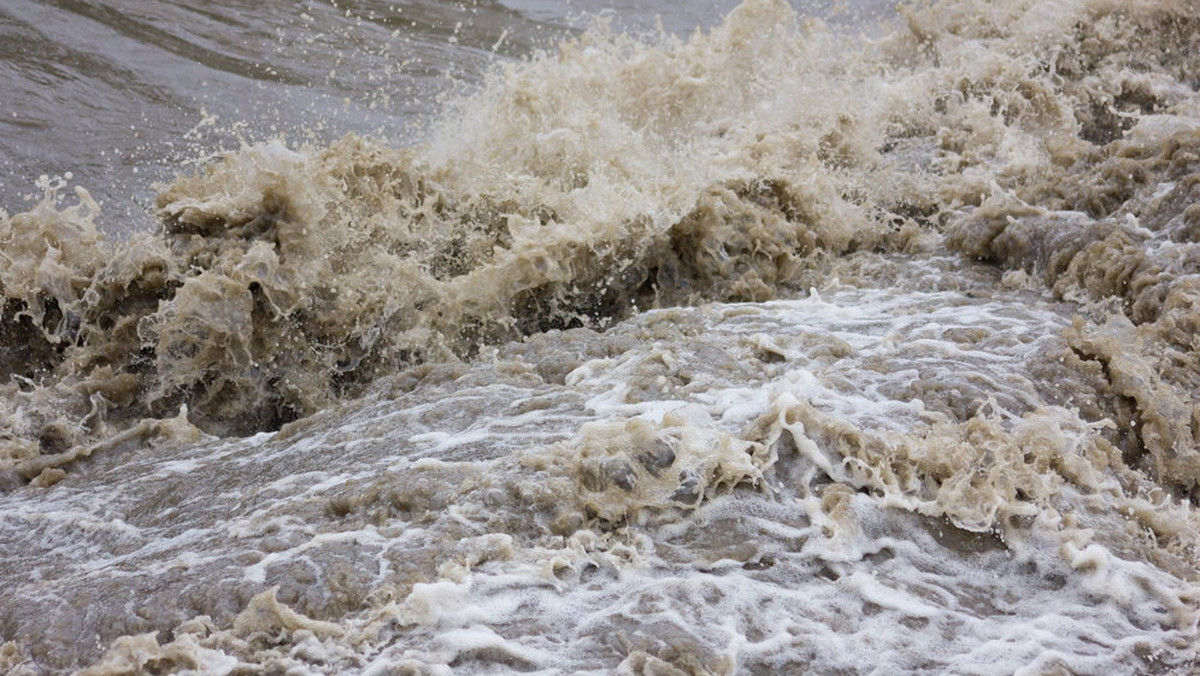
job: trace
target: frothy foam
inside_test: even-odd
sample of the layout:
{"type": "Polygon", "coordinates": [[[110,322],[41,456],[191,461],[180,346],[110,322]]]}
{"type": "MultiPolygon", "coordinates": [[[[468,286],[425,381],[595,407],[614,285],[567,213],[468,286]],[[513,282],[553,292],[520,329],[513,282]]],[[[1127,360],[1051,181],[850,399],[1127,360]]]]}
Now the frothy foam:
{"type": "MultiPolygon", "coordinates": [[[[712,32],[645,43],[598,29],[527,62],[498,68],[481,91],[456,103],[428,145],[396,151],[353,136],[325,148],[249,145],[159,190],[160,233],[113,244],[97,233],[99,209],[81,189],[71,205],[63,182],[48,181],[34,210],[0,218],[0,354],[11,367],[0,393],[0,462],[28,533],[83,533],[68,573],[128,604],[154,585],[143,569],[122,583],[105,571],[128,559],[199,578],[186,597],[102,627],[59,609],[26,626],[0,625],[8,667],[28,658],[55,668],[172,669],[620,670],[630,673],[772,673],[816,664],[846,671],[1168,672],[1195,664],[1197,512],[1196,213],[1200,9],[1188,2],[950,0],[902,11],[904,25],[880,40],[852,40],[769,0],[747,0],[712,32]],[[219,485],[236,509],[222,512],[193,491],[219,485]],[[132,471],[108,501],[86,484],[132,471]],[[71,649],[80,636],[115,643],[105,656],[71,649]],[[147,482],[181,476],[178,487],[146,501],[147,482]]],[[[60,596],[23,586],[14,598],[55,608],[60,596]]],[[[11,577],[53,573],[27,556],[11,564],[11,577]]]]}

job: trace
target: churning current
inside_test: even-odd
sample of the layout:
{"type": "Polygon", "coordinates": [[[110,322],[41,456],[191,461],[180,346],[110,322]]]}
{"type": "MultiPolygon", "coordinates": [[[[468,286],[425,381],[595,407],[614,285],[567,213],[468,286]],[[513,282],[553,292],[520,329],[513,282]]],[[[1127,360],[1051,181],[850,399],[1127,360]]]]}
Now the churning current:
{"type": "Polygon", "coordinates": [[[944,0],[889,9],[746,0],[739,5],[627,10],[545,3],[264,5],[236,11],[206,5],[13,1],[0,11],[4,46],[0,275],[0,669],[15,674],[485,674],[1182,674],[1198,672],[1200,487],[1200,5],[1182,0],[944,0]]]}

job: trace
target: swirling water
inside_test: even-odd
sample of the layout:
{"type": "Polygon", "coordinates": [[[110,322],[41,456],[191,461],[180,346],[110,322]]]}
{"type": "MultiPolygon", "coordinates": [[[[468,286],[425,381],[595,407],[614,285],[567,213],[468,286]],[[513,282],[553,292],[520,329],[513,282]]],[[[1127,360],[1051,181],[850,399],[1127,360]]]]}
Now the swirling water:
{"type": "Polygon", "coordinates": [[[1,664],[11,673],[989,673],[1186,673],[1196,668],[1200,391],[1196,189],[1200,178],[1200,8],[1188,2],[953,0],[895,10],[747,0],[739,5],[621,8],[595,22],[598,6],[539,3],[425,4],[247,3],[243,6],[14,1],[0,10],[5,31],[26,41],[5,48],[4,173],[37,188],[4,186],[0,234],[0,482],[1,664]]]}

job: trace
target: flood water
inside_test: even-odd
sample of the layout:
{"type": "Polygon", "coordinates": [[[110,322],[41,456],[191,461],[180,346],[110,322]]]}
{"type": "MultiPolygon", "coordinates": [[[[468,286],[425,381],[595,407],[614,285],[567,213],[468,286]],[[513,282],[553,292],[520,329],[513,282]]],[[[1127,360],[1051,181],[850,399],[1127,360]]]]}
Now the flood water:
{"type": "Polygon", "coordinates": [[[1200,6],[1181,0],[949,0],[918,4],[748,1],[684,3],[107,2],[7,0],[0,12],[0,530],[0,668],[9,673],[1177,674],[1197,672],[1200,610],[1200,55],[1200,6]]]}
{"type": "MultiPolygon", "coordinates": [[[[422,141],[449,93],[477,88],[495,62],[529,57],[602,19],[636,34],[664,31],[679,35],[716,24],[735,4],[729,0],[680,3],[606,3],[593,0],[480,2],[225,2],[12,0],[0,8],[0,87],[6,101],[0,120],[0,208],[20,211],[38,176],[70,174],[105,206],[104,230],[116,236],[157,226],[152,210],[155,183],[167,181],[217,152],[236,148],[239,142],[285,137],[293,143],[328,143],[348,133],[366,134],[390,146],[410,146],[422,141]]],[[[834,16],[844,26],[871,28],[871,18],[884,13],[884,4],[863,2],[834,16]]],[[[796,6],[811,15],[828,15],[830,4],[809,0],[796,6]]]]}

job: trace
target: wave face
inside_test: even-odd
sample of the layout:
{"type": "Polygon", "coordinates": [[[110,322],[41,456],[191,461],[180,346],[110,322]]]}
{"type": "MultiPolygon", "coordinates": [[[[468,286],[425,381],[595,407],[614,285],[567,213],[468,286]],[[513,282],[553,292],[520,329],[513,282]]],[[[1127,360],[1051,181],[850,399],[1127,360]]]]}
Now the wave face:
{"type": "Polygon", "coordinates": [[[0,561],[0,664],[11,672],[330,673],[1177,673],[1197,668],[1200,435],[1200,205],[1200,7],[1189,1],[948,0],[906,10],[867,39],[796,14],[780,0],[746,0],[708,32],[635,38],[603,24],[522,61],[496,65],[476,92],[453,99],[419,146],[401,148],[355,134],[324,144],[247,143],[156,189],[157,230],[112,240],[101,233],[106,213],[86,189],[45,177],[35,206],[0,219],[0,541],[17,553],[0,561]]]}

